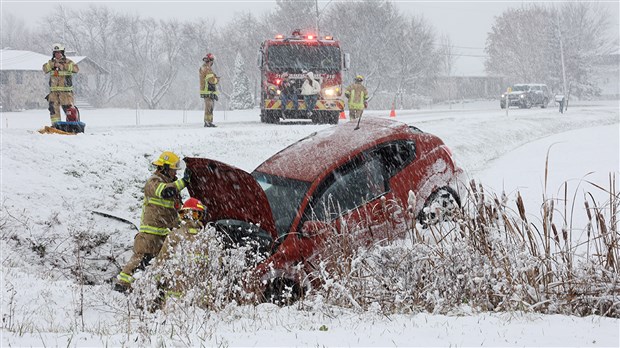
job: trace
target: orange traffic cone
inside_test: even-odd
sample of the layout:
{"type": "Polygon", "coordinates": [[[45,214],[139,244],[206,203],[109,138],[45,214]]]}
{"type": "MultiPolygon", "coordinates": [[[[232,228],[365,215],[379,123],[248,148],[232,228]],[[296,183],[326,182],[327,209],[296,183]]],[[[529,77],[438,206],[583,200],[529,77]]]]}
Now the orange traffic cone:
{"type": "Polygon", "coordinates": [[[344,119],[342,120],[346,119],[346,116],[344,111],[341,111],[339,115],[339,119],[344,119]]]}
{"type": "Polygon", "coordinates": [[[390,115],[389,116],[393,118],[396,117],[395,108],[393,103],[390,113],[390,115]]]}

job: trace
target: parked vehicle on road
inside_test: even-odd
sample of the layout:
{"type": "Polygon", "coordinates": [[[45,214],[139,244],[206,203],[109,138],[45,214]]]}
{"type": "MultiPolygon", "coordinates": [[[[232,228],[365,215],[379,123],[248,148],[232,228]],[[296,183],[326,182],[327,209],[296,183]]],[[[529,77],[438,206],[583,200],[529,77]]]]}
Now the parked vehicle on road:
{"type": "Polygon", "coordinates": [[[190,195],[202,201],[207,209],[207,218],[231,240],[242,243],[244,239],[254,239],[266,258],[255,267],[254,274],[268,284],[264,291],[265,298],[274,299],[284,286],[298,290],[293,297],[300,296],[311,270],[305,261],[323,250],[322,243],[330,233],[355,233],[355,239],[362,245],[391,238],[403,238],[407,229],[416,218],[425,226],[448,218],[460,205],[460,198],[456,190],[456,178],[460,170],[455,164],[450,151],[440,138],[409,125],[389,119],[364,117],[359,124],[352,122],[313,133],[277,153],[257,167],[251,174],[227,164],[206,158],[184,158],[185,162],[192,175],[189,191],[190,195]]]}
{"type": "Polygon", "coordinates": [[[298,28],[290,36],[278,35],[274,38],[266,40],[261,44],[259,56],[259,67],[261,74],[261,94],[260,105],[261,111],[260,120],[265,123],[279,123],[281,119],[309,119],[314,123],[321,123],[338,124],[339,114],[344,110],[343,89],[343,73],[348,67],[350,58],[348,54],[343,52],[339,41],[330,36],[323,36],[319,37],[313,33],[302,34],[298,28]],[[281,103],[282,83],[284,74],[288,75],[289,81],[295,89],[300,90],[307,72],[312,72],[321,86],[317,102],[313,110],[306,110],[306,105],[300,95],[294,97],[299,99],[297,104],[290,100],[282,107],[281,103]]]}
{"type": "Polygon", "coordinates": [[[546,108],[552,98],[551,99],[551,94],[546,84],[515,84],[502,94],[500,100],[500,106],[503,110],[508,104],[508,107],[513,106],[517,106],[520,108],[530,108],[534,106],[539,106],[542,108],[546,108]]]}

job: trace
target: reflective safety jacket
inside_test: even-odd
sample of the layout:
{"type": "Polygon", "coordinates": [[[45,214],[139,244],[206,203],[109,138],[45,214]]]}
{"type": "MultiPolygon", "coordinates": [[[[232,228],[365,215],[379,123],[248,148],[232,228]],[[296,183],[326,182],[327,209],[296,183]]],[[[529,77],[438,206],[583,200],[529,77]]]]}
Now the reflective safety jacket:
{"type": "Polygon", "coordinates": [[[218,79],[216,75],[212,70],[210,66],[206,63],[204,63],[199,70],[200,82],[200,94],[202,98],[208,97],[219,94],[217,90],[216,86],[218,82],[218,79]]]}
{"type": "Polygon", "coordinates": [[[206,238],[200,238],[199,233],[203,233],[203,225],[199,222],[189,219],[182,219],[180,227],[173,229],[168,236],[157,257],[156,262],[157,267],[160,268],[161,274],[160,280],[166,291],[166,297],[181,297],[194,284],[200,284],[204,285],[208,280],[206,276],[209,272],[208,261],[208,246],[206,238]]]}
{"type": "Polygon", "coordinates": [[[65,57],[59,59],[53,58],[43,65],[43,71],[50,74],[49,82],[50,92],[73,92],[72,74],[77,73],[79,70],[78,65],[71,60],[65,57]]]}
{"type": "Polygon", "coordinates": [[[364,103],[368,98],[368,93],[366,87],[359,82],[355,82],[346,88],[345,95],[348,99],[349,110],[360,110],[364,109],[364,103]]]}
{"type": "Polygon", "coordinates": [[[179,220],[177,211],[181,206],[181,197],[179,193],[186,185],[183,179],[168,178],[157,170],[146,182],[144,190],[144,200],[140,228],[140,232],[164,236],[168,234],[170,230],[178,226],[179,220]]]}

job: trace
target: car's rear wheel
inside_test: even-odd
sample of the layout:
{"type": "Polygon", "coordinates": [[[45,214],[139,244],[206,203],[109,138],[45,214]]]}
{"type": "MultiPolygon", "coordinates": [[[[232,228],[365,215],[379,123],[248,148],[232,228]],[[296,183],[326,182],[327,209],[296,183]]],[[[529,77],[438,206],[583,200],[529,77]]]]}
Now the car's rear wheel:
{"type": "Polygon", "coordinates": [[[548,99],[545,98],[542,103],[541,108],[547,108],[548,103],[548,99]]]}
{"type": "Polygon", "coordinates": [[[438,189],[431,194],[427,200],[423,208],[418,215],[418,221],[425,227],[445,221],[449,221],[453,219],[455,213],[461,206],[461,202],[460,197],[454,189],[448,186],[446,186],[438,189]]]}

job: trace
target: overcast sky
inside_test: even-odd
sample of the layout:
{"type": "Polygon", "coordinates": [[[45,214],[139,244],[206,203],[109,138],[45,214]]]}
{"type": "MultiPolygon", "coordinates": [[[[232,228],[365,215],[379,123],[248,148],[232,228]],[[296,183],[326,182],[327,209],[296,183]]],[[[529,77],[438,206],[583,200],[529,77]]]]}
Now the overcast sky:
{"type": "MultiPolygon", "coordinates": [[[[483,75],[484,48],[486,37],[497,16],[510,7],[519,7],[527,1],[420,1],[402,0],[392,2],[405,13],[413,15],[421,15],[437,30],[438,34],[447,34],[455,48],[455,53],[460,55],[456,61],[455,75],[483,75]]],[[[275,0],[181,1],[123,1],[115,0],[99,1],[5,0],[0,0],[0,10],[24,19],[28,25],[37,26],[37,20],[51,11],[59,4],[71,9],[80,9],[87,8],[89,4],[104,5],[120,12],[134,14],[138,14],[143,17],[189,19],[200,17],[216,18],[217,23],[225,25],[237,12],[250,11],[259,16],[275,8],[275,0]]],[[[604,6],[609,6],[617,36],[618,29],[619,5],[618,0],[602,1],[604,6]]],[[[322,10],[338,0],[319,0],[319,9],[322,10]]]]}

